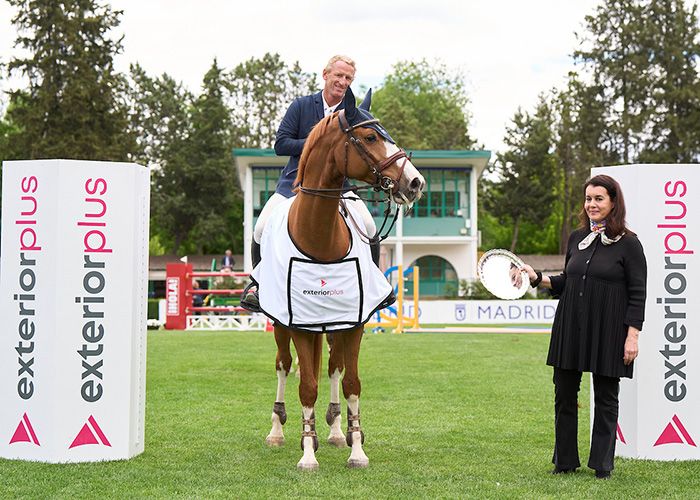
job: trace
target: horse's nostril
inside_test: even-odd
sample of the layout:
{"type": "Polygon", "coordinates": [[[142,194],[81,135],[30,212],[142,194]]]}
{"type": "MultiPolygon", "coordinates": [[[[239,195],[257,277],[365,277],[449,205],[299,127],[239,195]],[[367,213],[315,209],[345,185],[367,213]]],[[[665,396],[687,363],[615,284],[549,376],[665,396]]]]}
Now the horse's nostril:
{"type": "Polygon", "coordinates": [[[424,182],[419,178],[417,177],[411,181],[410,186],[411,191],[415,192],[418,191],[422,191],[424,182]]]}

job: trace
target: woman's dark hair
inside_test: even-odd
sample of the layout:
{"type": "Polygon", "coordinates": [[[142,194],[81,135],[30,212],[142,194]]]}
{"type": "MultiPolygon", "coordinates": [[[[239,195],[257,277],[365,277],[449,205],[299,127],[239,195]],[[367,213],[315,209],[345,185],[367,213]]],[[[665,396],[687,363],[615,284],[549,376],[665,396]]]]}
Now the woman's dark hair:
{"type": "MultiPolygon", "coordinates": [[[[618,182],[610,176],[601,174],[591,178],[583,185],[584,203],[585,205],[585,194],[587,186],[603,187],[607,192],[613,204],[613,208],[606,218],[606,226],[605,233],[609,238],[613,238],[624,233],[634,234],[626,225],[626,210],[623,193],[618,182]]],[[[589,228],[589,218],[583,206],[579,214],[580,228],[589,228]]]]}

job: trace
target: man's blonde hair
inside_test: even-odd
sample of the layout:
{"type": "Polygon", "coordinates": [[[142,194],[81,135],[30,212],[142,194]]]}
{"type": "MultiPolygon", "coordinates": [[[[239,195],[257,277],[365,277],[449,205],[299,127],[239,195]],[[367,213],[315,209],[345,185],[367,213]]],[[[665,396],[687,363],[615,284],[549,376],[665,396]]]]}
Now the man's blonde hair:
{"type": "Polygon", "coordinates": [[[356,71],[356,66],[354,60],[347,56],[341,55],[335,55],[330,58],[324,70],[326,72],[330,71],[334,63],[340,61],[344,62],[349,65],[356,71]]]}

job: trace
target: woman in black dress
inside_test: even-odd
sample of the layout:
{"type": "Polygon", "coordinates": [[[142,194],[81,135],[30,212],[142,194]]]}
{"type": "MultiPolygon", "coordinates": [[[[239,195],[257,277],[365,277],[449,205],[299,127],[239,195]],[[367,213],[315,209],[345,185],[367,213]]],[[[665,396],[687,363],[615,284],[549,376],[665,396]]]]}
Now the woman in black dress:
{"type": "Polygon", "coordinates": [[[625,224],[625,204],[619,184],[608,175],[597,175],[584,184],[585,201],[580,216],[581,226],[571,234],[568,241],[564,273],[557,276],[544,276],[525,264],[532,286],[548,287],[560,298],[552,329],[547,364],[554,367],[553,381],[555,386],[555,421],[554,474],[574,472],[580,465],[577,440],[578,395],[582,372],[591,372],[593,376],[594,400],[594,417],[588,466],[596,471],[596,478],[608,479],[614,467],[620,377],[632,378],[634,361],[638,353],[638,336],[643,326],[646,291],[646,262],[641,243],[625,224]]]}

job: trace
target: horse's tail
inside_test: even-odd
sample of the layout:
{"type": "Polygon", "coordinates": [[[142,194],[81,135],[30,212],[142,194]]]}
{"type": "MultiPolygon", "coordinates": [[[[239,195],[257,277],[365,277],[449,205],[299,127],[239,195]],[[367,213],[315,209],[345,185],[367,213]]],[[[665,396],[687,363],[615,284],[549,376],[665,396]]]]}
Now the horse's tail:
{"type": "Polygon", "coordinates": [[[323,334],[315,334],[314,337],[313,356],[313,360],[315,373],[317,377],[316,380],[320,382],[321,372],[321,366],[323,346],[323,334]]]}

